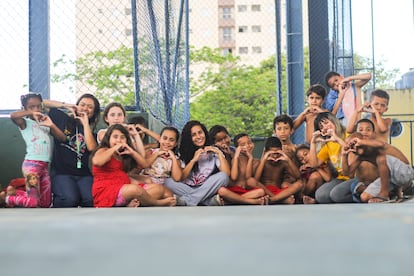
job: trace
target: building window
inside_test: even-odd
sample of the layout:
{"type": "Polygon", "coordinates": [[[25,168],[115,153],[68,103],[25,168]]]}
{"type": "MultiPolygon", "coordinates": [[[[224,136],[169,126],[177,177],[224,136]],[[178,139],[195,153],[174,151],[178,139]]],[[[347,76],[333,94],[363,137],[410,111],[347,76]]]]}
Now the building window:
{"type": "Polygon", "coordinates": [[[252,32],[256,33],[261,32],[261,26],[259,25],[254,25],[251,27],[252,31],[252,32]]]}
{"type": "Polygon", "coordinates": [[[230,28],[222,28],[223,32],[223,40],[224,40],[228,41],[232,39],[232,29],[230,28]]]}
{"type": "Polygon", "coordinates": [[[238,32],[241,33],[246,33],[248,29],[248,27],[246,26],[239,26],[238,28],[238,32]]]}
{"type": "Polygon", "coordinates": [[[224,56],[230,54],[232,54],[232,49],[230,48],[222,48],[222,55],[224,56]]]}
{"type": "Polygon", "coordinates": [[[247,5],[238,5],[238,12],[246,12],[247,10],[247,5]]]}
{"type": "Polygon", "coordinates": [[[221,14],[222,12],[221,17],[224,19],[231,19],[232,17],[232,8],[230,7],[223,7],[221,10],[221,14]]]}
{"type": "Polygon", "coordinates": [[[254,46],[256,47],[252,47],[252,52],[256,54],[258,54],[262,53],[262,48],[259,46],[254,46]]]}
{"type": "Polygon", "coordinates": [[[248,47],[239,47],[239,54],[248,54],[248,47]]]}
{"type": "Polygon", "coordinates": [[[251,9],[252,11],[257,12],[261,11],[261,6],[257,4],[253,5],[252,4],[251,9]]]}

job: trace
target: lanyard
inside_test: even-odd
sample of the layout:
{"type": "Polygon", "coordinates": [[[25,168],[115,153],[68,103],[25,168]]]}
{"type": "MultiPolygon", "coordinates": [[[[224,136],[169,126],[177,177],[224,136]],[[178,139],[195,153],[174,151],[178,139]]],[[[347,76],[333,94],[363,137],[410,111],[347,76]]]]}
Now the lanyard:
{"type": "Polygon", "coordinates": [[[82,166],[81,158],[80,147],[80,143],[78,135],[78,126],[76,126],[76,145],[77,161],[77,167],[79,170],[82,166]]]}

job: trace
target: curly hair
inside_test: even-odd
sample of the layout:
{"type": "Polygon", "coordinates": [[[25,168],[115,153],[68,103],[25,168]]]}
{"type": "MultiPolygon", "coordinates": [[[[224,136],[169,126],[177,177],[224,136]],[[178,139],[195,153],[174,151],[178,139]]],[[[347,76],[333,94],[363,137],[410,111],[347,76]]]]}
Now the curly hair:
{"type": "MultiPolygon", "coordinates": [[[[181,161],[182,159],[186,165],[193,158],[194,154],[200,147],[199,147],[195,145],[194,144],[192,140],[192,135],[191,131],[194,126],[200,126],[203,131],[205,135],[205,143],[202,147],[211,145],[211,142],[206,127],[201,122],[194,120],[192,120],[187,122],[183,128],[181,136],[181,140],[179,150],[181,161]]],[[[199,166],[195,166],[194,165],[193,170],[197,170],[199,166]]]]}

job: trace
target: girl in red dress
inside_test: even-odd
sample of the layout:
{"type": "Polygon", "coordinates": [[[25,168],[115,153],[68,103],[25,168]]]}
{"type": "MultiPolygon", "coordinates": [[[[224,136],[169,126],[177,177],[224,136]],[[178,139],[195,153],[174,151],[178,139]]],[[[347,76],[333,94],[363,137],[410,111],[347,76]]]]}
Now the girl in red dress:
{"type": "Polygon", "coordinates": [[[102,140],[100,145],[92,155],[92,171],[94,178],[92,193],[95,207],[110,207],[131,206],[135,207],[139,206],[176,206],[176,200],[173,196],[169,197],[163,197],[164,191],[164,186],[157,184],[132,184],[127,172],[134,168],[139,164],[145,164],[146,162],[144,157],[134,150],[130,136],[127,129],[123,126],[119,124],[115,124],[109,127],[102,140]]]}

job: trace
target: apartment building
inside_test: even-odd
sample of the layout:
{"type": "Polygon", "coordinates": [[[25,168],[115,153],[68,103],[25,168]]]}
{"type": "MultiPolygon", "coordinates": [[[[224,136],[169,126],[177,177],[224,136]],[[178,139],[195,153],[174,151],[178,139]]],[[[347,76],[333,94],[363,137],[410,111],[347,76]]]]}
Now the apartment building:
{"type": "Polygon", "coordinates": [[[256,65],[276,52],[276,46],[275,34],[276,30],[275,21],[275,1],[271,0],[222,0],[214,1],[192,0],[190,3],[190,45],[197,49],[207,46],[213,48],[220,48],[223,54],[231,53],[240,57],[242,62],[249,65],[256,65]]]}

